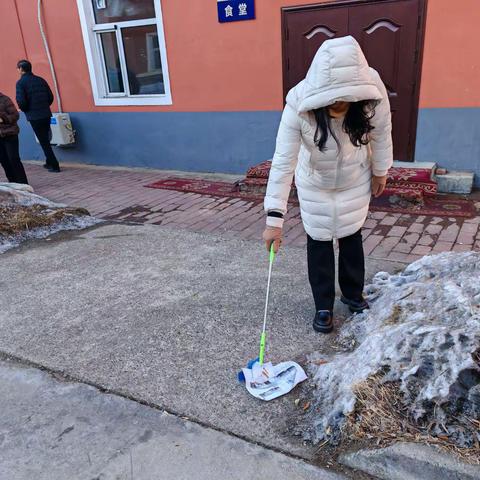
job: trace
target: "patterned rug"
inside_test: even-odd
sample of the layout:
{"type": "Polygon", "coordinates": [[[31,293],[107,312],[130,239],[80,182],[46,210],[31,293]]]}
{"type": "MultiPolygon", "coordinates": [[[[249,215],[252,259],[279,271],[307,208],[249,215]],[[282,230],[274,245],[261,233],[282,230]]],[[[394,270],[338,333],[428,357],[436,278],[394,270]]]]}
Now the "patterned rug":
{"type": "Polygon", "coordinates": [[[397,167],[392,167],[389,171],[387,179],[387,185],[392,188],[408,189],[421,192],[426,196],[434,196],[437,192],[437,185],[434,179],[434,172],[430,169],[423,169],[419,168],[413,169],[397,167]]]}
{"type": "MultiPolygon", "coordinates": [[[[427,194],[421,191],[389,185],[383,195],[377,199],[372,199],[370,211],[383,211],[403,214],[473,218],[477,215],[474,203],[470,200],[451,196],[427,194]]],[[[241,184],[213,181],[202,179],[167,178],[145,186],[151,188],[181,191],[228,198],[240,198],[261,203],[264,197],[265,185],[259,185],[256,191],[252,189],[246,190],[241,188],[241,184]]],[[[299,204],[293,187],[289,202],[293,204],[299,204]]]]}
{"type": "Polygon", "coordinates": [[[419,194],[408,190],[402,193],[398,188],[387,188],[380,198],[372,198],[370,206],[370,211],[379,211],[406,214],[415,215],[422,215],[442,217],[456,217],[471,218],[475,217],[477,213],[474,202],[472,200],[455,197],[451,195],[435,195],[419,194]]]}
{"type": "Polygon", "coordinates": [[[215,181],[210,181],[203,179],[197,179],[193,178],[189,179],[172,177],[150,184],[144,186],[150,188],[162,189],[196,193],[200,194],[231,198],[241,198],[253,201],[263,201],[264,194],[253,192],[241,191],[237,183],[231,183],[215,181]]]}
{"type": "MultiPolygon", "coordinates": [[[[432,169],[420,168],[414,168],[392,167],[389,171],[387,181],[388,186],[400,189],[418,191],[426,195],[435,195],[437,192],[437,187],[432,169]]],[[[240,183],[240,188],[246,190],[251,189],[255,191],[263,186],[265,187],[267,182],[271,166],[271,161],[265,161],[250,168],[247,172],[246,178],[240,183]]]]}

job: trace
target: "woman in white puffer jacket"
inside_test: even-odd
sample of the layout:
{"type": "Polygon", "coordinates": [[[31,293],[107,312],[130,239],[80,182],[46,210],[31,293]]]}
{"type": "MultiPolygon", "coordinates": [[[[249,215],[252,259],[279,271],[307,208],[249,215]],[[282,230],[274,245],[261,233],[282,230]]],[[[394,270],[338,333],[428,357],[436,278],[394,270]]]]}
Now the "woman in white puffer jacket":
{"type": "Polygon", "coordinates": [[[359,45],[353,37],[349,36],[325,41],[317,52],[305,79],[289,92],[278,133],[275,154],[272,162],[264,204],[267,215],[267,226],[263,236],[269,250],[272,243],[277,251],[281,241],[283,221],[294,175],[300,205],[303,224],[307,234],[308,271],[316,308],[313,326],[316,331],[328,333],[333,329],[333,309],[335,297],[335,265],[333,239],[339,239],[339,282],[342,293],[342,301],[347,304],[352,312],[360,312],[369,307],[363,297],[365,269],[361,230],[367,216],[371,195],[379,196],[385,187],[387,173],[393,162],[390,107],[386,89],[377,72],[369,66],[359,45]]]}

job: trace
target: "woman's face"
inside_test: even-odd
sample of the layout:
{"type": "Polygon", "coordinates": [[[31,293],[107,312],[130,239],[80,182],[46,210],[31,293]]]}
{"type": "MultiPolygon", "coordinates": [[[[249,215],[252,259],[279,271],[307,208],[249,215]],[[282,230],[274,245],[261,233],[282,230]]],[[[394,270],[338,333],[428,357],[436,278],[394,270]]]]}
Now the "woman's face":
{"type": "Polygon", "coordinates": [[[334,112],[335,113],[345,113],[349,108],[350,103],[348,102],[342,101],[338,101],[328,107],[330,111],[334,112]]]}

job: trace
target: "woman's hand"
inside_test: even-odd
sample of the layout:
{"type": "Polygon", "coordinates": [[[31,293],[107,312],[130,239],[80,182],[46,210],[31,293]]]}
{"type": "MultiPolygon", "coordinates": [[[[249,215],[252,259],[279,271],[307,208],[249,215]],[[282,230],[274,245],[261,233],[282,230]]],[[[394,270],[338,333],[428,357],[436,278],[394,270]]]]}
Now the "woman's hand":
{"type": "Polygon", "coordinates": [[[378,198],[383,192],[385,188],[387,180],[387,175],[379,177],[380,176],[373,176],[372,179],[372,195],[376,198],[378,198]]]}
{"type": "Polygon", "coordinates": [[[263,233],[263,239],[266,245],[267,251],[270,252],[271,244],[273,243],[274,252],[277,253],[279,249],[282,242],[282,228],[276,227],[267,226],[263,233]]]}

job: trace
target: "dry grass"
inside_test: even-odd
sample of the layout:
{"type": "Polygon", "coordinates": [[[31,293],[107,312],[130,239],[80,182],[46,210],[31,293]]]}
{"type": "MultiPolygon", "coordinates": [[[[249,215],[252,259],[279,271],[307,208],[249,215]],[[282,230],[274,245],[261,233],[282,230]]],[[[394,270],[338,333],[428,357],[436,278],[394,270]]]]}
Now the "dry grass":
{"type": "Polygon", "coordinates": [[[398,324],[402,313],[402,308],[400,305],[396,304],[393,307],[392,313],[389,318],[385,321],[385,324],[389,324],[394,325],[398,324]]]}
{"type": "MultiPolygon", "coordinates": [[[[386,446],[398,441],[414,442],[441,447],[471,463],[480,464],[480,447],[478,443],[472,448],[460,448],[449,439],[448,432],[444,426],[446,435],[435,435],[430,432],[433,425],[421,425],[409,416],[398,382],[382,382],[382,375],[376,375],[357,385],[354,390],[357,400],[356,410],[348,417],[343,434],[351,440],[367,441],[378,446],[386,446]]],[[[463,418],[458,420],[463,428],[475,434],[480,428],[480,420],[463,418]]]]}
{"type": "Polygon", "coordinates": [[[36,205],[28,207],[15,205],[9,205],[7,206],[0,206],[0,235],[7,236],[16,235],[29,230],[42,227],[48,227],[60,221],[66,217],[76,215],[80,216],[89,214],[86,210],[79,208],[68,208],[53,209],[40,205],[36,205]]]}

